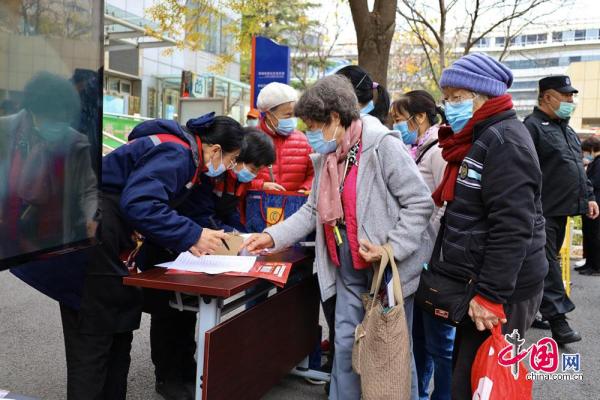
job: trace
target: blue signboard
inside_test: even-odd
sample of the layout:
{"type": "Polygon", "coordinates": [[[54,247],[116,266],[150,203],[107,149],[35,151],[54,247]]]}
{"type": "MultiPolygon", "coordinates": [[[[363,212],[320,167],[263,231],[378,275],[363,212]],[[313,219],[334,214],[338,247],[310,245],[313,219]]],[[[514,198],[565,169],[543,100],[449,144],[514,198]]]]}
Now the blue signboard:
{"type": "Polygon", "coordinates": [[[258,94],[263,87],[269,83],[274,82],[279,82],[289,84],[291,60],[290,55],[290,47],[281,45],[265,37],[258,36],[253,38],[252,53],[251,84],[251,96],[252,102],[251,107],[256,109],[256,101],[258,94]]]}

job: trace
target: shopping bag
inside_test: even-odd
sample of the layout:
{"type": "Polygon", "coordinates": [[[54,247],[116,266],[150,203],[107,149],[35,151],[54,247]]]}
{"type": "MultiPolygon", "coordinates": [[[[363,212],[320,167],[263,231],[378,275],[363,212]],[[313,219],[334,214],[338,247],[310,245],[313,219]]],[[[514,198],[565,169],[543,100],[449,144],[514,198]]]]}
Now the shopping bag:
{"type": "Polygon", "coordinates": [[[519,364],[517,379],[512,375],[511,368],[500,365],[498,355],[500,351],[509,345],[502,334],[500,323],[492,331],[492,335],[487,339],[483,343],[478,350],[471,371],[471,384],[473,393],[472,400],[532,400],[532,395],[533,381],[525,379],[528,372],[526,365],[522,360],[519,364]]]}
{"type": "Polygon", "coordinates": [[[301,208],[307,200],[308,195],[297,192],[285,191],[256,191],[252,190],[247,192],[246,201],[246,227],[249,232],[262,232],[265,228],[278,223],[289,217],[301,208]]]}
{"type": "Polygon", "coordinates": [[[352,356],[352,367],[361,379],[362,400],[405,400],[410,399],[411,391],[411,372],[410,335],[406,321],[400,278],[391,247],[386,243],[385,251],[379,266],[374,266],[374,275],[370,293],[363,294],[363,302],[365,309],[365,315],[363,321],[356,328],[352,356]],[[378,295],[388,262],[392,272],[394,306],[384,308],[378,295]]]}

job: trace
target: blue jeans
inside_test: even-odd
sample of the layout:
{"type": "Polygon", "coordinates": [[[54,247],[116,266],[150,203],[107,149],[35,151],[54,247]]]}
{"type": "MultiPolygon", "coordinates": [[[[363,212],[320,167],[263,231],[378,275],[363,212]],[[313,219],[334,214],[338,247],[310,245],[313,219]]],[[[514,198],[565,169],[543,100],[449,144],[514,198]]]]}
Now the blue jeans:
{"type": "Polygon", "coordinates": [[[452,358],[455,334],[455,328],[436,319],[416,306],[414,310],[412,333],[413,333],[413,350],[417,373],[420,400],[429,400],[429,387],[432,374],[434,377],[434,389],[430,400],[451,400],[452,358]]]}

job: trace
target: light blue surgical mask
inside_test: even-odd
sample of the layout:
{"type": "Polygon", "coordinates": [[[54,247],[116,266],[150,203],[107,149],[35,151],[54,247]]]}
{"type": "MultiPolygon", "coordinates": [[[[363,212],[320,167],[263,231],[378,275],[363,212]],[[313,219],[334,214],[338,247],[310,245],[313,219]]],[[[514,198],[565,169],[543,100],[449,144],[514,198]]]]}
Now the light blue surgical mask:
{"type": "Polygon", "coordinates": [[[296,129],[297,125],[297,118],[289,118],[285,119],[278,119],[278,125],[276,129],[277,133],[283,136],[288,136],[296,129]]]}
{"type": "Polygon", "coordinates": [[[259,121],[256,119],[250,119],[248,120],[247,121],[247,126],[250,127],[257,127],[259,121]]]}
{"type": "Polygon", "coordinates": [[[361,110],[360,113],[363,114],[368,114],[375,108],[373,100],[369,101],[361,110]]]}
{"type": "Polygon", "coordinates": [[[238,181],[245,183],[249,182],[256,178],[256,174],[254,174],[246,168],[245,163],[240,171],[235,171],[238,181]]]}
{"type": "Polygon", "coordinates": [[[222,151],[221,149],[220,154],[220,156],[221,160],[219,165],[216,169],[213,165],[212,161],[208,163],[208,171],[204,174],[210,177],[215,177],[219,176],[225,172],[226,168],[223,162],[222,151]]]}
{"type": "Polygon", "coordinates": [[[454,133],[459,133],[473,116],[473,99],[468,99],[455,103],[448,102],[445,106],[445,110],[446,118],[454,133]]]}
{"type": "Polygon", "coordinates": [[[591,155],[586,155],[585,154],[584,159],[590,162],[592,162],[594,159],[595,158],[591,155]]]}
{"type": "Polygon", "coordinates": [[[556,111],[555,109],[555,113],[559,118],[563,119],[567,119],[571,117],[576,107],[577,106],[573,103],[569,102],[560,102],[560,106],[556,111]]]}
{"type": "Polygon", "coordinates": [[[417,141],[418,133],[415,129],[414,131],[409,130],[407,121],[401,121],[393,125],[394,130],[400,131],[402,138],[403,142],[408,145],[414,145],[417,141]]]}
{"type": "Polygon", "coordinates": [[[65,137],[70,127],[70,124],[65,122],[42,122],[38,128],[39,134],[42,138],[50,142],[55,142],[60,140],[65,137]]]}
{"type": "Polygon", "coordinates": [[[326,141],[323,136],[322,128],[316,130],[310,131],[306,131],[307,140],[315,152],[322,154],[327,154],[331,153],[335,151],[337,147],[337,143],[335,137],[338,128],[337,126],[334,132],[333,139],[329,141],[326,141]]]}

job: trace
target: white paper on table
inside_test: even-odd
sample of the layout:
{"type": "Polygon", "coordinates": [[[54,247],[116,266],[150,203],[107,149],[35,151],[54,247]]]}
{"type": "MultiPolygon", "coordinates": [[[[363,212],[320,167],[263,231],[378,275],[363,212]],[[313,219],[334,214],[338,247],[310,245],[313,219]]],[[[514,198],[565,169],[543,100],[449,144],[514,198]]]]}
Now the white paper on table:
{"type": "Polygon", "coordinates": [[[250,271],[256,262],[256,257],[252,256],[231,256],[209,255],[197,257],[189,252],[184,252],[179,255],[176,260],[166,263],[158,264],[158,266],[172,269],[193,272],[202,272],[212,274],[218,274],[228,272],[239,272],[246,273],[250,271]]]}

